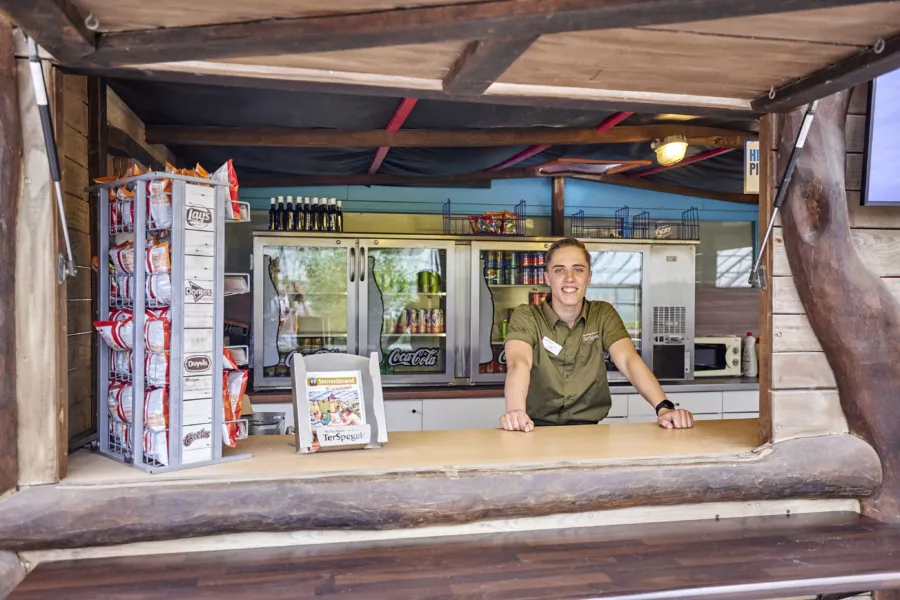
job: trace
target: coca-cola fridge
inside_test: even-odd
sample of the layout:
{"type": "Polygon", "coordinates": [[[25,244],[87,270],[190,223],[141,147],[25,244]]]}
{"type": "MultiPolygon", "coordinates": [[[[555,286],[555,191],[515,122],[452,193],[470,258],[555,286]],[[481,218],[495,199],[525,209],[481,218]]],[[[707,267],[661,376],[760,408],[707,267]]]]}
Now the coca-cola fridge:
{"type": "Polygon", "coordinates": [[[301,234],[262,232],[254,235],[254,320],[253,327],[254,389],[290,389],[289,366],[293,353],[309,354],[340,352],[368,356],[375,351],[380,359],[383,384],[450,384],[454,375],[456,299],[454,295],[455,256],[453,240],[305,236],[301,234]]]}
{"type": "MultiPolygon", "coordinates": [[[[540,304],[551,292],[544,279],[544,256],[551,242],[499,242],[473,242],[471,250],[471,305],[469,377],[472,383],[499,383],[505,380],[507,367],[504,348],[510,317],[514,309],[523,304],[540,304]]],[[[592,279],[585,296],[589,300],[603,300],[615,305],[639,353],[648,346],[650,333],[644,325],[647,318],[643,297],[645,266],[650,249],[648,245],[585,242],[591,257],[592,279]]],[[[625,379],[607,356],[608,378],[613,381],[625,379]]]]}

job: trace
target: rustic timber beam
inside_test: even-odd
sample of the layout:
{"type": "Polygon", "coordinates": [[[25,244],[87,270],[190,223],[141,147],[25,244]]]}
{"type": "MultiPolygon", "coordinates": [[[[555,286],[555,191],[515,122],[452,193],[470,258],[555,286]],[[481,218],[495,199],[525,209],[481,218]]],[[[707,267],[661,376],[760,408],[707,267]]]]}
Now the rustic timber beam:
{"type": "Polygon", "coordinates": [[[454,63],[443,80],[442,89],[450,94],[465,95],[480,95],[495,81],[537,40],[539,36],[531,36],[523,38],[477,40],[469,43],[454,63]]]}
{"type": "MultiPolygon", "coordinates": [[[[625,176],[631,178],[638,178],[674,169],[680,168],[684,166],[716,157],[731,151],[735,148],[719,148],[705,151],[690,157],[684,159],[677,163],[669,165],[661,165],[639,171],[634,171],[625,176]]],[[[689,144],[695,144],[689,140],[689,144]]]]}
{"type": "Polygon", "coordinates": [[[551,235],[559,237],[564,235],[565,203],[565,177],[552,177],[552,184],[551,209],[551,235]]]}
{"type": "MultiPolygon", "coordinates": [[[[897,341],[900,337],[900,305],[882,281],[863,262],[851,239],[845,185],[845,124],[850,92],[844,91],[821,100],[795,171],[782,212],[783,234],[787,257],[799,296],[811,326],[834,373],[840,400],[851,431],[869,442],[879,454],[883,469],[883,484],[875,496],[864,503],[864,510],[870,516],[883,521],[900,522],[900,414],[896,402],[900,381],[900,361],[896,360],[897,341]]],[[[779,148],[792,148],[803,118],[803,109],[785,115],[779,148]]],[[[778,170],[784,172],[790,152],[779,152],[778,170]]]]}
{"type": "Polygon", "coordinates": [[[96,52],[90,57],[94,64],[105,66],[306,53],[460,40],[528,37],[561,32],[595,30],[681,23],[860,4],[869,0],[757,0],[633,0],[629,2],[586,0],[496,0],[483,2],[421,7],[315,17],[261,20],[252,22],[105,33],[98,37],[96,52]]]}
{"type": "Polygon", "coordinates": [[[876,46],[868,48],[849,58],[775,89],[772,98],[767,94],[752,102],[752,109],[761,112],[788,112],[811,102],[867,82],[881,75],[900,68],[900,35],[886,40],[880,40],[876,46]]]}
{"type": "Polygon", "coordinates": [[[629,99],[615,98],[581,97],[576,95],[492,93],[465,97],[455,96],[438,89],[405,85],[389,85],[382,82],[360,81],[358,77],[353,82],[324,79],[325,71],[313,71],[315,77],[300,77],[284,75],[252,74],[233,68],[243,66],[224,63],[205,63],[205,69],[198,69],[194,64],[187,70],[146,66],[135,68],[103,68],[80,65],[66,65],[65,72],[141,81],[198,84],[242,88],[398,98],[405,97],[446,101],[460,101],[494,105],[540,107],[588,110],[674,113],[707,117],[721,116],[731,118],[758,118],[759,114],[750,110],[749,101],[740,101],[739,105],[726,106],[677,102],[667,94],[664,99],[654,98],[629,99]]]}
{"type": "Polygon", "coordinates": [[[67,0],[0,0],[0,13],[6,14],[15,26],[19,27],[58,60],[75,63],[81,62],[81,58],[95,51],[96,34],[87,28],[83,18],[75,7],[67,0]]]}
{"type": "Polygon", "coordinates": [[[16,266],[18,197],[21,173],[22,149],[22,126],[20,120],[17,85],[17,70],[14,55],[14,42],[12,28],[8,23],[0,21],[0,233],[0,324],[0,379],[3,383],[4,391],[0,396],[0,495],[16,488],[18,483],[16,364],[16,266]]]}
{"type": "Polygon", "coordinates": [[[295,187],[342,185],[389,185],[427,187],[431,186],[446,187],[450,185],[465,185],[475,182],[489,182],[495,179],[507,179],[537,177],[533,169],[515,169],[500,173],[482,172],[448,175],[389,175],[383,174],[367,175],[302,175],[270,173],[245,173],[238,170],[238,175],[241,186],[250,188],[269,187],[295,187]]]}
{"type": "Polygon", "coordinates": [[[754,205],[758,204],[758,196],[749,194],[732,193],[713,191],[672,184],[641,178],[632,178],[619,175],[603,175],[599,176],[589,175],[573,175],[574,178],[582,179],[626,187],[686,196],[719,200],[754,205]]]}
{"type": "Polygon", "coordinates": [[[668,124],[621,127],[611,130],[548,127],[453,130],[396,129],[355,131],[331,129],[307,129],[241,128],[169,125],[146,125],[146,141],[150,143],[178,145],[296,147],[464,147],[511,146],[533,144],[597,144],[643,142],[670,135],[684,135],[692,145],[733,148],[742,147],[745,139],[758,137],[755,133],[700,126],[668,124]]]}
{"type": "MultiPolygon", "coordinates": [[[[551,144],[542,143],[533,145],[498,163],[486,169],[495,172],[504,170],[537,155],[551,147],[551,144]]],[[[617,112],[605,119],[595,127],[595,131],[608,131],[635,113],[632,112],[617,112]]]]}
{"type": "Polygon", "coordinates": [[[154,170],[165,170],[165,165],[150,153],[136,140],[127,132],[121,129],[114,127],[108,127],[107,136],[108,151],[110,155],[126,158],[132,158],[137,160],[146,167],[152,168],[154,170]]]}
{"type": "Polygon", "coordinates": [[[613,509],[637,506],[686,504],[704,502],[818,498],[858,498],[868,496],[881,482],[881,467],[875,452],[863,441],[851,435],[833,435],[780,442],[757,453],[704,459],[643,461],[612,466],[608,464],[539,467],[502,470],[467,469],[408,473],[382,473],[282,479],[187,482],[170,481],[164,485],[132,484],[32,486],[0,501],[0,542],[8,550],[62,549],[233,533],[337,529],[383,530],[613,509]]]}

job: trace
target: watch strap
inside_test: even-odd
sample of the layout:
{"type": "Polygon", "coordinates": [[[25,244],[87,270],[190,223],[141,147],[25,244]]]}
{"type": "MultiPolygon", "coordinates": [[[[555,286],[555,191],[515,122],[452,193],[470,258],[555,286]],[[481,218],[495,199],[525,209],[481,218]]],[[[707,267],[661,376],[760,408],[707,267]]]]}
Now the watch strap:
{"type": "Polygon", "coordinates": [[[654,407],[657,415],[662,408],[666,408],[671,410],[675,410],[675,406],[670,400],[666,399],[654,407]]]}

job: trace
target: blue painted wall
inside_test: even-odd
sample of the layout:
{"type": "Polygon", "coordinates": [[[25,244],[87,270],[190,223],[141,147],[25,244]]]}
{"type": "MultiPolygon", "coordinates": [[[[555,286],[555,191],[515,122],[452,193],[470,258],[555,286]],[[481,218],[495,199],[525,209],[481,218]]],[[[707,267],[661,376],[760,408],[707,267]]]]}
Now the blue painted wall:
{"type": "MultiPolygon", "coordinates": [[[[346,212],[360,212],[440,214],[443,204],[450,198],[453,214],[474,214],[490,211],[511,210],[521,200],[526,200],[528,216],[549,216],[551,203],[551,178],[530,178],[526,179],[496,180],[490,189],[430,188],[415,188],[372,186],[336,186],[301,188],[240,188],[241,200],[250,202],[254,209],[266,210],[272,196],[326,197],[340,199],[346,212]]],[[[629,206],[631,215],[648,209],[651,219],[680,219],[681,212],[691,207],[698,207],[701,220],[722,221],[757,221],[757,206],[635,189],[575,179],[567,179],[565,185],[566,217],[583,208],[587,217],[613,217],[616,210],[625,205],[629,206]]]]}

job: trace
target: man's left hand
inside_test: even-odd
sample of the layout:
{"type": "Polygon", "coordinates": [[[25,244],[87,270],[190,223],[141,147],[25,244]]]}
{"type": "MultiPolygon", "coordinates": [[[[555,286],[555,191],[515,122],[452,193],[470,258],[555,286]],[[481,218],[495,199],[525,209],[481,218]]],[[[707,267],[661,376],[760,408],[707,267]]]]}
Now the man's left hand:
{"type": "Polygon", "coordinates": [[[693,416],[688,410],[682,409],[667,409],[665,408],[660,410],[658,417],[658,422],[659,426],[668,429],[675,429],[692,428],[694,423],[693,416]]]}

